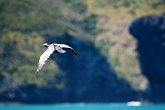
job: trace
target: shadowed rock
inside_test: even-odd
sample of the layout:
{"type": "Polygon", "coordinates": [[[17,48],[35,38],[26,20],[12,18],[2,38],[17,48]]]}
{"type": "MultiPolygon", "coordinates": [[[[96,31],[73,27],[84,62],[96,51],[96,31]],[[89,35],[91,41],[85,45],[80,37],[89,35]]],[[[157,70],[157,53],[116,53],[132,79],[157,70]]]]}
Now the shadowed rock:
{"type": "Polygon", "coordinates": [[[35,85],[20,85],[19,88],[15,89],[11,91],[7,90],[0,94],[0,102],[15,102],[32,103],[30,104],[39,103],[46,103],[79,102],[126,102],[132,100],[139,100],[139,94],[131,88],[127,82],[121,79],[117,78],[117,77],[111,66],[108,62],[105,56],[95,46],[92,42],[74,37],[67,34],[63,37],[46,36],[47,41],[46,42],[50,43],[54,42],[63,43],[67,44],[73,47],[80,55],[79,57],[73,55],[68,50],[66,54],[53,54],[51,57],[57,64],[60,69],[65,75],[65,77],[58,76],[54,78],[60,82],[65,80],[65,86],[62,88],[51,87],[47,86],[43,87],[38,87],[35,85]]]}
{"type": "Polygon", "coordinates": [[[127,82],[117,78],[116,75],[111,66],[108,62],[105,56],[96,48],[92,42],[72,37],[66,33],[65,37],[61,38],[62,37],[56,38],[49,36],[47,36],[48,42],[50,42],[54,41],[67,44],[73,47],[79,52],[80,56],[81,57],[77,57],[73,56],[71,52],[66,53],[68,54],[58,55],[54,54],[53,56],[53,60],[55,60],[58,65],[66,74],[66,88],[65,92],[66,100],[75,102],[79,102],[83,101],[88,102],[103,102],[126,101],[130,99],[137,99],[136,94],[132,94],[135,93],[128,84],[127,82]]]}
{"type": "Polygon", "coordinates": [[[130,27],[130,32],[137,41],[137,51],[139,55],[139,59],[142,73],[148,78],[150,84],[151,90],[151,101],[158,102],[165,102],[165,59],[165,16],[161,15],[163,16],[150,15],[152,16],[148,16],[140,18],[134,21],[130,27]]]}

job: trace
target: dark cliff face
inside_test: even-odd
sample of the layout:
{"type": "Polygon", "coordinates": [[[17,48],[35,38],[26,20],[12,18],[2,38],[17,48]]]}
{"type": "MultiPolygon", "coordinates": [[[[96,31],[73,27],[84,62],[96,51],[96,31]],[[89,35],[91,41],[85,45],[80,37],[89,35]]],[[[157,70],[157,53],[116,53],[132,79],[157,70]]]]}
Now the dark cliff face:
{"type": "Polygon", "coordinates": [[[140,18],[134,21],[130,27],[130,32],[137,41],[137,51],[139,55],[140,56],[138,56],[141,68],[142,73],[148,78],[150,84],[151,90],[151,100],[155,102],[164,102],[165,100],[165,57],[165,16],[159,16],[151,15],[153,16],[148,16],[140,18]]]}
{"type": "Polygon", "coordinates": [[[126,81],[117,78],[117,77],[111,66],[108,62],[105,56],[101,53],[99,49],[96,48],[92,42],[85,40],[76,38],[66,34],[64,38],[59,37],[59,38],[50,37],[50,36],[46,37],[48,40],[48,42],[55,42],[64,43],[69,45],[77,50],[80,55],[79,57],[74,56],[71,52],[67,51],[67,53],[62,55],[56,55],[54,54],[52,58],[55,60],[61,70],[63,70],[66,76],[66,87],[64,91],[65,91],[66,100],[68,101],[79,102],[113,102],[117,101],[122,102],[120,101],[136,100],[137,98],[135,93],[126,81]]]}
{"type": "Polygon", "coordinates": [[[100,50],[97,49],[92,42],[80,39],[70,36],[66,33],[65,37],[59,37],[59,38],[51,36],[46,36],[48,42],[50,43],[52,42],[65,43],[77,50],[80,55],[80,57],[75,56],[70,52],[68,50],[66,54],[53,54],[51,57],[57,64],[63,73],[65,74],[64,77],[59,76],[55,79],[59,81],[65,81],[65,86],[61,88],[51,87],[47,86],[43,87],[37,87],[34,85],[24,85],[13,91],[5,91],[1,94],[0,98],[1,97],[0,101],[14,102],[33,103],[50,103],[73,102],[120,102],[134,100],[138,100],[138,92],[134,91],[129,85],[126,81],[117,78],[117,77],[111,66],[107,61],[106,57],[105,56],[101,54],[100,50]],[[16,96],[12,97],[7,95],[11,93],[12,96],[13,92],[16,96]]]}

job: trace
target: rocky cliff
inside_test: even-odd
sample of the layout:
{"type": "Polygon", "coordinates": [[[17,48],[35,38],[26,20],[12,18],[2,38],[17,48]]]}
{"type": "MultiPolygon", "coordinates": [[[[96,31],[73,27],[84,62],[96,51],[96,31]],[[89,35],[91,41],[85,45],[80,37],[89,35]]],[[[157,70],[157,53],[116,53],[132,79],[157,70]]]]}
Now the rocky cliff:
{"type": "Polygon", "coordinates": [[[56,75],[55,79],[55,83],[64,83],[64,86],[52,87],[47,86],[45,87],[38,87],[34,85],[23,85],[17,89],[11,89],[11,92],[9,89],[3,93],[1,93],[1,97],[0,101],[22,102],[25,103],[52,103],[59,102],[57,103],[64,102],[120,102],[132,100],[139,100],[138,92],[134,91],[130,86],[127,81],[117,78],[115,72],[107,61],[106,57],[96,48],[92,42],[77,38],[66,34],[65,37],[46,36],[48,42],[62,42],[67,44],[75,48],[79,53],[80,57],[74,56],[71,52],[67,51],[67,53],[62,55],[60,54],[56,54],[52,55],[51,59],[55,61],[63,74],[56,75]]]}
{"type": "Polygon", "coordinates": [[[137,48],[138,56],[142,73],[146,76],[149,82],[150,86],[150,100],[154,101],[155,102],[164,102],[165,100],[165,86],[164,88],[165,82],[165,16],[163,15],[158,16],[156,15],[150,15],[152,16],[148,16],[140,18],[134,21],[130,27],[130,32],[137,41],[137,48]]]}
{"type": "Polygon", "coordinates": [[[163,92],[164,80],[163,75],[164,71],[163,66],[164,64],[163,59],[164,45],[162,36],[164,32],[163,17],[146,17],[135,20],[137,18],[148,15],[157,14],[164,12],[165,3],[164,0],[124,0],[120,1],[110,0],[40,0],[40,2],[33,0],[0,0],[0,102],[4,103],[5,102],[33,103],[87,102],[120,102],[134,100],[138,100],[142,101],[146,100],[163,102],[165,98],[163,92]],[[70,51],[62,55],[53,54],[41,71],[39,77],[35,76],[36,67],[40,56],[45,49],[39,47],[44,42],[52,43],[53,42],[68,44],[74,48],[80,53],[80,57],[73,56],[70,51]],[[137,51],[139,54],[139,59],[136,58],[136,53],[134,50],[136,46],[135,38],[138,40],[137,51]],[[136,37],[131,37],[128,28],[133,19],[134,21],[130,27],[131,33],[136,37]],[[140,60],[142,75],[141,73],[138,60],[140,60]],[[147,86],[149,80],[150,86],[147,86]]]}

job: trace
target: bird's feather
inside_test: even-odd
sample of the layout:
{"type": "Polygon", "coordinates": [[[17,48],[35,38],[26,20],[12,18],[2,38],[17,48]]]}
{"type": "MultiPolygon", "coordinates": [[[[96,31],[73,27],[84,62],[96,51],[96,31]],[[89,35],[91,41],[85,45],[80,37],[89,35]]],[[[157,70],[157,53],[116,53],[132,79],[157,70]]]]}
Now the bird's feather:
{"type": "Polygon", "coordinates": [[[77,55],[75,56],[80,56],[78,52],[77,54],[77,50],[76,52],[73,48],[70,48],[73,54],[77,55]]]}
{"type": "Polygon", "coordinates": [[[52,43],[47,49],[40,57],[38,65],[36,72],[37,73],[40,71],[47,60],[54,51],[54,45],[52,43]]]}
{"type": "Polygon", "coordinates": [[[63,50],[60,46],[55,46],[55,50],[60,53],[65,53],[67,51],[63,50]]]}
{"type": "Polygon", "coordinates": [[[60,44],[55,43],[51,44],[47,46],[48,48],[47,49],[40,57],[38,65],[36,72],[36,73],[40,73],[38,72],[40,71],[47,60],[54,51],[60,53],[65,53],[66,51],[62,48],[66,48],[71,50],[73,54],[76,54],[74,55],[79,56],[79,54],[71,47],[65,44],[60,44]]]}
{"type": "MultiPolygon", "coordinates": [[[[74,55],[75,54],[76,56],[81,56],[71,47],[65,44],[53,44],[57,47],[56,49],[58,51],[58,48],[61,52],[62,48],[67,48],[67,49],[70,49],[74,55]],[[61,48],[60,47],[61,47],[61,48]],[[59,48],[60,48],[60,49],[59,48]],[[60,49],[61,49],[61,50],[60,49]]],[[[63,51],[64,51],[64,50],[63,51]]],[[[65,52],[64,53],[65,53],[65,52]]]]}

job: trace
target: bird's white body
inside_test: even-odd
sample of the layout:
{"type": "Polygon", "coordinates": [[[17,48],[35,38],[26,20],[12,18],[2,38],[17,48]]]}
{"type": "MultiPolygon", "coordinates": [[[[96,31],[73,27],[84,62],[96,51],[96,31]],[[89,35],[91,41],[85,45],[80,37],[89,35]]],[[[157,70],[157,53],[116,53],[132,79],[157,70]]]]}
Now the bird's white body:
{"type": "Polygon", "coordinates": [[[73,53],[78,56],[79,55],[74,49],[69,46],[65,44],[61,44],[53,43],[49,45],[46,43],[42,45],[48,48],[47,49],[40,57],[38,65],[36,72],[37,73],[41,70],[43,66],[52,53],[55,51],[61,54],[66,52],[67,51],[63,50],[63,48],[67,48],[71,50],[72,52],[73,53]]]}

